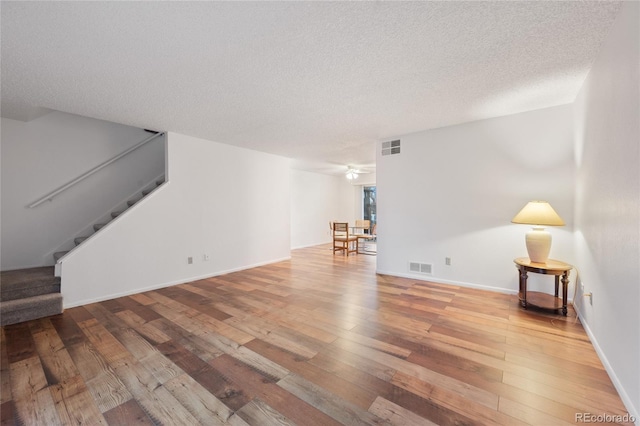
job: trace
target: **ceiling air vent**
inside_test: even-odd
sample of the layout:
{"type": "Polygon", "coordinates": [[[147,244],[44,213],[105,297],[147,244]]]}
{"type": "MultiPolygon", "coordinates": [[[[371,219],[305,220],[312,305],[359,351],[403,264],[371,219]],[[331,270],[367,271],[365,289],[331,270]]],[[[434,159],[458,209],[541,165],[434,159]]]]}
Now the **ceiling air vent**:
{"type": "Polygon", "coordinates": [[[410,262],[409,265],[409,271],[412,272],[424,274],[432,274],[432,264],[414,262],[410,262]]]}
{"type": "Polygon", "coordinates": [[[392,141],[382,142],[382,155],[384,156],[389,155],[400,154],[400,140],[396,140],[392,141]]]}

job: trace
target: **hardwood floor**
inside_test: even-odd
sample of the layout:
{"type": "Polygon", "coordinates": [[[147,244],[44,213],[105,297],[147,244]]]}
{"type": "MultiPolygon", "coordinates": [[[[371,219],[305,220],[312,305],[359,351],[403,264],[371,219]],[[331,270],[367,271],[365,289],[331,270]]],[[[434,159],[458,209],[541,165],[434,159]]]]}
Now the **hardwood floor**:
{"type": "Polygon", "coordinates": [[[66,310],[62,315],[5,327],[1,336],[1,424],[49,425],[60,424],[180,424],[277,425],[394,424],[400,425],[459,424],[549,425],[575,423],[577,413],[623,415],[627,413],[573,310],[565,317],[522,311],[514,296],[375,274],[375,256],[333,256],[328,245],[292,251],[292,260],[190,283],[66,310]]]}

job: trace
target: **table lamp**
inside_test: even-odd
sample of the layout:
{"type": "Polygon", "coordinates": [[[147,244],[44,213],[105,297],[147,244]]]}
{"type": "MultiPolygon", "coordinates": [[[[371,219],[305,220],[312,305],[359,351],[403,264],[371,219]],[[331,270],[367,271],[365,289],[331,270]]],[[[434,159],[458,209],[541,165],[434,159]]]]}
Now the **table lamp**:
{"type": "Polygon", "coordinates": [[[526,235],[526,245],[530,261],[543,264],[547,261],[551,246],[551,234],[543,228],[546,226],[562,226],[566,224],[555,211],[547,201],[531,201],[512,219],[511,223],[535,225],[526,235]]]}

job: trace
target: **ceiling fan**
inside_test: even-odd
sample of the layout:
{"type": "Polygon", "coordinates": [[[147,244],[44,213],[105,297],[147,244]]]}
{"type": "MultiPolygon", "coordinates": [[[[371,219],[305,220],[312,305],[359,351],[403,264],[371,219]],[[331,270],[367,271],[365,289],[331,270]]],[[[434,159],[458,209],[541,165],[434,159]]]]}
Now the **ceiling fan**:
{"type": "Polygon", "coordinates": [[[358,169],[352,166],[347,166],[346,178],[350,180],[354,180],[355,179],[361,174],[371,173],[368,171],[366,171],[358,169]]]}

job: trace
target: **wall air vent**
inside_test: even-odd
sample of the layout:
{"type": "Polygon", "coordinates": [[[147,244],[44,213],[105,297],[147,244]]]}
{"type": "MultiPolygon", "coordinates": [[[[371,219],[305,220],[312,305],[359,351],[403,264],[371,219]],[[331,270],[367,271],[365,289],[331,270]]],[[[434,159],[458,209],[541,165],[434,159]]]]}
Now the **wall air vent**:
{"type": "Polygon", "coordinates": [[[396,140],[392,141],[382,142],[382,155],[384,156],[389,155],[400,154],[400,147],[401,141],[399,140],[396,140]]]}
{"type": "Polygon", "coordinates": [[[409,271],[412,272],[424,274],[432,274],[432,264],[414,262],[410,262],[409,265],[409,271]]]}

